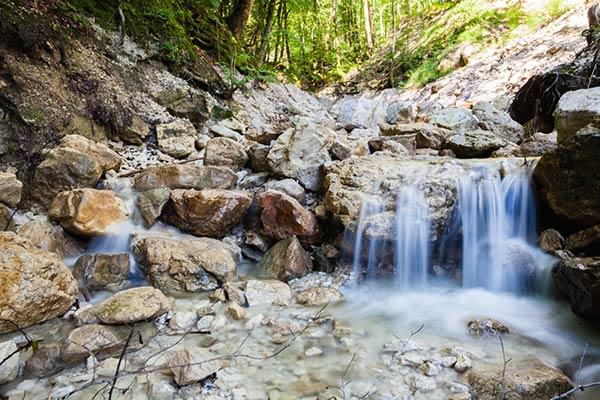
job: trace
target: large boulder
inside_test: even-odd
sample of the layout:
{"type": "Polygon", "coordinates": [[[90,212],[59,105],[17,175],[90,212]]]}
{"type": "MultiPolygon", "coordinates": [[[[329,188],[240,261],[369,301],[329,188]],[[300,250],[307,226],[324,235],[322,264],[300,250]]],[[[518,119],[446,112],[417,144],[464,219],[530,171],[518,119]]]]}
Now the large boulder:
{"type": "Polygon", "coordinates": [[[304,276],[312,270],[312,261],[309,256],[300,243],[297,238],[293,237],[288,239],[280,241],[270,248],[262,258],[259,264],[259,269],[264,270],[268,276],[287,282],[292,279],[304,276]]]}
{"type": "Polygon", "coordinates": [[[600,86],[595,88],[575,90],[565,93],[560,99],[554,112],[555,128],[558,135],[558,143],[561,144],[571,137],[575,135],[577,131],[591,124],[596,127],[600,127],[600,86]]]}
{"type": "Polygon", "coordinates": [[[60,144],[55,148],[44,153],[44,159],[36,168],[31,187],[31,192],[34,199],[44,206],[48,207],[60,192],[78,188],[95,188],[103,174],[110,170],[119,170],[122,162],[121,157],[116,153],[103,144],[95,142],[78,135],[68,135],[61,139],[60,144]]]}
{"type": "Polygon", "coordinates": [[[447,108],[436,112],[432,115],[429,121],[432,124],[455,132],[456,133],[460,134],[472,131],[479,128],[479,120],[473,115],[471,111],[463,108],[447,108]]]}
{"type": "Polygon", "coordinates": [[[555,150],[557,145],[557,136],[556,132],[548,133],[543,133],[537,132],[526,139],[520,144],[517,151],[517,155],[523,157],[538,157],[548,152],[555,150]]]}
{"type": "Polygon", "coordinates": [[[149,168],[136,175],[134,179],[134,187],[142,191],[159,188],[182,189],[228,189],[234,187],[237,181],[237,176],[232,170],[226,167],[212,166],[201,166],[190,163],[184,164],[170,164],[149,168]]]}
{"type": "Polygon", "coordinates": [[[159,290],[151,287],[137,287],[116,293],[102,302],[82,311],[85,316],[87,321],[96,321],[100,323],[112,325],[127,324],[143,321],[150,321],[166,313],[172,309],[169,301],[165,295],[159,290]]]}
{"type": "Polygon", "coordinates": [[[481,102],[472,107],[472,111],[474,115],[479,121],[479,126],[483,129],[493,132],[497,136],[508,141],[515,143],[520,143],[525,137],[525,130],[518,122],[514,121],[508,113],[496,109],[491,103],[485,102],[481,102]]]}
{"type": "Polygon", "coordinates": [[[453,131],[433,125],[425,123],[409,123],[405,124],[400,124],[396,125],[391,128],[384,131],[383,134],[389,136],[399,136],[414,135],[417,148],[430,148],[440,150],[442,147],[446,139],[454,134],[453,131]]]}
{"type": "MultiPolygon", "coordinates": [[[[377,106],[377,101],[368,98],[346,97],[339,102],[336,106],[338,117],[338,122],[341,127],[349,131],[358,128],[369,128],[377,124],[374,115],[374,111],[377,106]]],[[[398,113],[396,113],[392,110],[390,110],[390,117],[395,118],[398,113]]]]}
{"type": "Polygon", "coordinates": [[[242,169],[248,160],[248,155],[243,145],[231,139],[224,137],[220,137],[209,140],[205,148],[204,165],[224,166],[229,167],[236,171],[242,169]]]}
{"type": "Polygon", "coordinates": [[[69,191],[61,192],[54,200],[48,214],[49,218],[54,221],[59,222],[64,229],[73,234],[88,237],[102,235],[108,232],[110,225],[125,219],[125,208],[121,200],[115,196],[114,192],[107,190],[85,189],[77,189],[69,191]]]}
{"type": "Polygon", "coordinates": [[[30,242],[12,233],[0,233],[0,333],[8,332],[23,328],[57,317],[65,313],[75,301],[78,293],[77,282],[69,269],[65,266],[57,255],[37,248],[30,242]]]}
{"type": "Polygon", "coordinates": [[[187,291],[192,292],[215,289],[222,283],[234,280],[237,274],[236,269],[236,263],[240,258],[240,249],[235,246],[215,239],[205,238],[196,238],[190,239],[148,236],[139,240],[133,245],[133,251],[149,281],[152,285],[166,291],[187,291]]]}
{"type": "Polygon", "coordinates": [[[169,123],[156,125],[156,133],[158,148],[163,152],[175,158],[185,158],[195,151],[195,142],[197,134],[196,130],[193,124],[187,120],[182,119],[178,119],[169,123]]]}
{"type": "Polygon", "coordinates": [[[335,133],[330,127],[318,125],[303,120],[297,127],[289,129],[275,140],[268,155],[268,161],[271,169],[275,174],[285,177],[295,179],[308,190],[317,191],[322,188],[323,174],[323,165],[330,160],[329,150],[335,139],[335,133]]]}
{"type": "Polygon", "coordinates": [[[286,306],[290,303],[292,296],[290,288],[286,283],[274,280],[249,280],[246,285],[245,294],[247,302],[250,307],[262,305],[271,305],[286,306]]]}
{"type": "Polygon", "coordinates": [[[428,206],[431,225],[431,239],[436,240],[444,226],[446,226],[454,211],[457,193],[457,180],[466,174],[465,165],[458,160],[435,157],[415,159],[378,152],[368,156],[356,157],[333,163],[326,168],[327,173],[325,183],[327,189],[324,199],[324,205],[328,211],[341,220],[342,224],[351,230],[356,228],[363,206],[376,200],[383,206],[377,214],[364,216],[373,218],[372,222],[379,227],[376,232],[387,239],[393,238],[394,213],[398,194],[404,186],[414,186],[423,192],[428,206]]]}
{"type": "Polygon", "coordinates": [[[221,237],[226,235],[231,229],[242,221],[252,201],[252,196],[243,191],[235,190],[207,189],[199,191],[193,190],[177,190],[172,191],[170,200],[163,212],[162,219],[186,232],[199,236],[221,237]]]}
{"type": "Polygon", "coordinates": [[[127,281],[129,276],[130,262],[128,253],[122,253],[120,254],[102,254],[84,255],[78,258],[73,268],[73,272],[81,287],[91,292],[107,289],[108,290],[117,290],[127,281]]]}
{"type": "Polygon", "coordinates": [[[600,224],[600,170],[597,162],[600,157],[600,132],[595,133],[580,133],[558,146],[556,150],[543,155],[535,167],[534,176],[537,186],[539,197],[547,203],[555,214],[569,223],[582,228],[586,228],[600,224]]]}
{"type": "Polygon", "coordinates": [[[2,203],[9,207],[15,208],[21,199],[22,183],[19,181],[14,173],[4,172],[0,172],[0,203],[2,203]]]}
{"type": "Polygon", "coordinates": [[[295,199],[282,192],[275,190],[268,190],[258,195],[258,203],[260,210],[260,217],[263,227],[264,233],[271,238],[279,240],[288,238],[294,236],[304,238],[309,241],[313,241],[318,238],[319,232],[319,227],[317,219],[313,213],[307,210],[295,199]]]}
{"type": "Polygon", "coordinates": [[[60,225],[51,223],[46,216],[38,216],[31,220],[20,226],[17,232],[19,236],[27,239],[36,246],[44,250],[55,253],[62,257],[75,255],[83,252],[84,248],[83,244],[67,234],[64,229],[60,225]]]}
{"type": "Polygon", "coordinates": [[[554,282],[559,289],[569,300],[572,308],[575,313],[588,319],[600,320],[600,258],[567,258],[561,260],[554,268],[552,273],[554,282]]]}
{"type": "Polygon", "coordinates": [[[445,147],[451,150],[460,158],[469,158],[486,157],[490,156],[492,152],[499,149],[508,143],[494,134],[493,132],[477,129],[477,130],[466,132],[467,133],[452,136],[446,140],[445,147]]]}
{"type": "Polygon", "coordinates": [[[571,389],[572,385],[568,377],[558,370],[544,365],[537,361],[522,361],[508,364],[504,373],[501,366],[494,366],[477,368],[469,372],[467,376],[467,381],[470,386],[471,393],[477,400],[494,400],[504,398],[514,400],[548,400],[571,389]]]}

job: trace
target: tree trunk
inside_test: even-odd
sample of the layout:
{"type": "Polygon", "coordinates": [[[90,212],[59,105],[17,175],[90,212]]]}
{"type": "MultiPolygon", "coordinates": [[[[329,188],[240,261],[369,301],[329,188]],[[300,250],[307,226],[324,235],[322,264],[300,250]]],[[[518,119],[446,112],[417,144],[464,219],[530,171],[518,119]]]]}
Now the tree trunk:
{"type": "Polygon", "coordinates": [[[373,43],[371,23],[370,17],[370,13],[369,8],[370,10],[369,0],[363,0],[363,10],[364,28],[367,50],[370,55],[373,49],[373,43]]]}
{"type": "Polygon", "coordinates": [[[237,0],[233,9],[233,10],[228,19],[228,26],[234,37],[240,38],[248,22],[251,12],[254,0],[237,0]]]}
{"type": "Polygon", "coordinates": [[[260,65],[264,61],[267,50],[270,40],[272,26],[274,15],[276,0],[270,0],[269,2],[266,20],[259,49],[257,53],[257,60],[260,65]]]}

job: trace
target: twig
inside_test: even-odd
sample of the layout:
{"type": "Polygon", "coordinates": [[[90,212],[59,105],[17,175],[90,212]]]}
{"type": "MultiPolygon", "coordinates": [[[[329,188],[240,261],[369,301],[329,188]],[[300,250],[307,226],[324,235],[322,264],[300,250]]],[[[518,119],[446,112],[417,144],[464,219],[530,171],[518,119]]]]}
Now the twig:
{"type": "Polygon", "coordinates": [[[511,358],[507,359],[506,357],[505,348],[502,336],[502,334],[498,335],[500,341],[502,353],[503,361],[503,366],[501,378],[501,384],[500,388],[501,392],[501,400],[505,400],[507,392],[505,387],[506,371],[507,364],[511,361],[511,358]]]}
{"type": "Polygon", "coordinates": [[[121,367],[121,364],[126,353],[126,351],[133,336],[134,331],[131,327],[126,341],[118,361],[109,392],[109,397],[108,395],[109,400],[113,399],[112,398],[112,394],[119,376],[119,372],[121,367]]]}
{"type": "Polygon", "coordinates": [[[600,381],[595,381],[597,382],[592,382],[585,384],[577,386],[568,391],[565,392],[550,399],[551,400],[557,400],[568,399],[572,396],[571,395],[579,391],[583,392],[587,389],[594,387],[600,387],[600,381]]]}
{"type": "Polygon", "coordinates": [[[405,348],[415,335],[417,335],[424,328],[424,324],[421,324],[419,328],[414,331],[411,332],[409,336],[406,340],[401,339],[399,336],[395,335],[393,336],[396,338],[401,342],[402,346],[401,351],[400,349],[400,354],[404,354],[405,348]]]}

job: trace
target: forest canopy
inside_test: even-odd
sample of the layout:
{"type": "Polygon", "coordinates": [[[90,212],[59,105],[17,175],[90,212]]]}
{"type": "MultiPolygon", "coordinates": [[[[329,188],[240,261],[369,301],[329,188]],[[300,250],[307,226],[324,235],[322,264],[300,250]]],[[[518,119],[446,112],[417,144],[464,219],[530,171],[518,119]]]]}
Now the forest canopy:
{"type": "Polygon", "coordinates": [[[373,79],[381,81],[381,87],[421,86],[442,76],[460,64],[460,59],[453,61],[462,46],[480,46],[505,40],[515,35],[517,28],[525,26],[533,30],[564,13],[567,9],[562,0],[549,0],[540,9],[526,10],[520,1],[495,2],[484,0],[128,0],[61,0],[58,5],[62,11],[80,19],[82,12],[94,16],[101,25],[117,29],[124,19],[124,32],[141,41],[158,41],[160,54],[165,61],[176,64],[186,62],[201,50],[207,52],[231,72],[231,80],[235,79],[233,71],[240,71],[249,79],[275,79],[278,75],[307,88],[315,88],[344,81],[357,74],[362,81],[373,79]]]}

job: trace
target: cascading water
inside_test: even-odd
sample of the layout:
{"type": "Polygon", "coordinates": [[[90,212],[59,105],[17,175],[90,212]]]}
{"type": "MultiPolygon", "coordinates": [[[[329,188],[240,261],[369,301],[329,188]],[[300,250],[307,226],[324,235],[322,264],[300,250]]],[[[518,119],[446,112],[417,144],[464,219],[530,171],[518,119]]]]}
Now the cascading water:
{"type": "Polygon", "coordinates": [[[458,181],[458,208],[462,234],[462,278],[463,287],[482,287],[489,290],[523,293],[531,290],[535,279],[536,265],[534,242],[536,234],[535,206],[530,184],[530,169],[521,169],[508,175],[503,180],[498,169],[492,169],[487,166],[475,166],[468,175],[458,181]]]}
{"type": "MultiPolygon", "coordinates": [[[[457,197],[454,218],[449,218],[447,231],[436,243],[436,258],[434,264],[448,263],[454,256],[462,272],[462,287],[467,288],[479,287],[494,291],[503,291],[519,294],[530,292],[534,289],[540,269],[548,263],[550,257],[542,253],[536,246],[536,216],[534,199],[530,183],[531,177],[531,168],[525,165],[511,169],[503,178],[501,173],[502,163],[487,163],[469,165],[464,175],[457,180],[457,197]]],[[[417,181],[402,187],[398,192],[393,227],[393,240],[386,240],[381,237],[380,229],[373,226],[385,221],[387,214],[383,202],[371,199],[363,203],[354,238],[354,251],[352,255],[354,275],[357,279],[366,268],[366,278],[375,277],[382,264],[391,263],[383,254],[391,249],[393,253],[393,272],[397,285],[404,288],[424,287],[428,282],[428,272],[432,262],[432,251],[430,211],[426,198],[417,181]]]]}
{"type": "Polygon", "coordinates": [[[400,285],[406,287],[424,286],[427,281],[427,274],[429,266],[430,252],[430,242],[429,238],[430,230],[428,214],[428,207],[424,196],[422,192],[411,187],[403,187],[397,198],[395,229],[395,265],[394,272],[400,285]]]}

